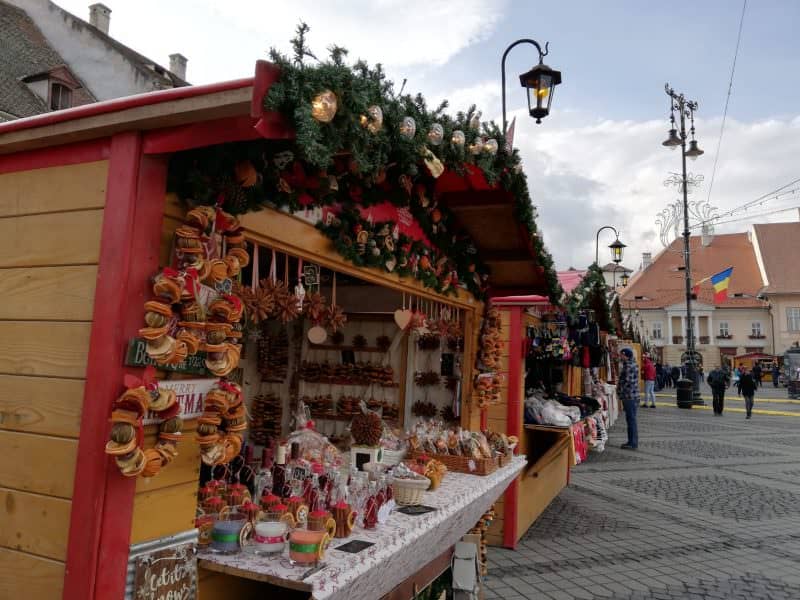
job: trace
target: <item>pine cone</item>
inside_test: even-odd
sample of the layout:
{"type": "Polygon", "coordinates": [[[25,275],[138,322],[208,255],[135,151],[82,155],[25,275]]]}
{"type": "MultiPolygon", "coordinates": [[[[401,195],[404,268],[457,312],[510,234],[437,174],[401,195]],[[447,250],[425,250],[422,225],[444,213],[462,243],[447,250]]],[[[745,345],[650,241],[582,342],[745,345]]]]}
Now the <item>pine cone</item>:
{"type": "Polygon", "coordinates": [[[366,413],[360,413],[353,417],[351,428],[351,433],[354,440],[358,445],[377,446],[380,442],[382,435],[383,428],[380,416],[376,412],[369,411],[366,413]]]}
{"type": "Polygon", "coordinates": [[[297,318],[300,313],[300,307],[297,297],[292,294],[285,295],[281,295],[277,302],[277,312],[279,317],[284,324],[297,318]]]}

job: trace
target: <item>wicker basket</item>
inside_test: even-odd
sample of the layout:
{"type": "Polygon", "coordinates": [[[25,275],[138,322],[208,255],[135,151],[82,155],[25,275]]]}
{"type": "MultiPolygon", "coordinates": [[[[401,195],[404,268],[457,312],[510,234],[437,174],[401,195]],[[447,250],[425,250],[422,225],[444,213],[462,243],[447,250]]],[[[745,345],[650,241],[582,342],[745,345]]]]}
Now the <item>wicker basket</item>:
{"type": "Polygon", "coordinates": [[[416,479],[393,478],[392,482],[393,494],[393,498],[398,505],[404,506],[421,504],[422,500],[423,492],[427,490],[432,482],[426,477],[421,477],[416,479]]]}
{"type": "Polygon", "coordinates": [[[510,464],[512,460],[513,456],[512,454],[500,454],[498,458],[499,460],[499,467],[502,468],[510,464]]]}
{"type": "Polygon", "coordinates": [[[415,459],[424,456],[429,458],[438,460],[444,464],[449,471],[475,475],[488,475],[496,471],[499,465],[499,460],[496,458],[484,458],[478,459],[469,457],[427,453],[423,453],[416,451],[411,451],[408,458],[415,459]]]}

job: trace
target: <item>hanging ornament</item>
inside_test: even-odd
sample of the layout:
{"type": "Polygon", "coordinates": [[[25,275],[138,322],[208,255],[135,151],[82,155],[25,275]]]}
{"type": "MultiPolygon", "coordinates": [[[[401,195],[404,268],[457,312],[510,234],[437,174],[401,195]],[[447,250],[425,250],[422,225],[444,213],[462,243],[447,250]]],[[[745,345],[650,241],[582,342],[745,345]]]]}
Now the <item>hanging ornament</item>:
{"type": "Polygon", "coordinates": [[[331,91],[326,89],[316,95],[311,102],[311,113],[313,118],[319,122],[324,123],[328,123],[332,121],[337,111],[338,105],[338,101],[336,95],[331,91]]]}
{"type": "Polygon", "coordinates": [[[441,144],[443,140],[444,132],[442,125],[438,123],[433,123],[430,128],[427,137],[430,144],[437,146],[441,144]]]}
{"type": "Polygon", "coordinates": [[[415,136],[416,130],[416,122],[411,116],[407,116],[403,118],[399,127],[399,132],[402,137],[409,140],[415,136]]]}
{"type": "Polygon", "coordinates": [[[479,155],[483,150],[484,143],[481,137],[477,137],[472,144],[469,145],[469,150],[472,155],[479,155]]]}
{"type": "Polygon", "coordinates": [[[483,147],[483,151],[488,154],[493,156],[497,154],[498,148],[498,142],[494,138],[490,138],[484,143],[483,147]]]}
{"type": "Polygon", "coordinates": [[[376,105],[372,105],[367,110],[367,115],[361,115],[360,120],[361,125],[366,128],[371,133],[376,134],[382,129],[383,121],[383,113],[381,108],[376,105]]]}
{"type": "Polygon", "coordinates": [[[469,126],[471,130],[476,131],[480,130],[481,121],[481,117],[482,113],[480,111],[473,114],[469,122],[469,126]]]}
{"type": "Polygon", "coordinates": [[[451,145],[459,149],[464,147],[465,141],[465,135],[463,131],[459,130],[454,130],[451,137],[451,145]]]}
{"type": "Polygon", "coordinates": [[[444,166],[437,156],[425,147],[423,147],[422,156],[423,154],[423,161],[433,177],[438,178],[444,171],[444,166]]]}

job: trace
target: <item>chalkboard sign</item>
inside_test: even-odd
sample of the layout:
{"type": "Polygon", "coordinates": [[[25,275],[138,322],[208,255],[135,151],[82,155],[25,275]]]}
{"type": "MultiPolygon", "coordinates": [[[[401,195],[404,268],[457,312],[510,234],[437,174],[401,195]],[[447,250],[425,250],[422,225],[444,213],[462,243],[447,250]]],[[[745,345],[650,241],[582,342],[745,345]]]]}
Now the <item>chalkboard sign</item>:
{"type": "Polygon", "coordinates": [[[133,592],[133,600],[197,600],[197,564],[194,544],[190,543],[159,550],[137,557],[135,566],[133,592]]]}

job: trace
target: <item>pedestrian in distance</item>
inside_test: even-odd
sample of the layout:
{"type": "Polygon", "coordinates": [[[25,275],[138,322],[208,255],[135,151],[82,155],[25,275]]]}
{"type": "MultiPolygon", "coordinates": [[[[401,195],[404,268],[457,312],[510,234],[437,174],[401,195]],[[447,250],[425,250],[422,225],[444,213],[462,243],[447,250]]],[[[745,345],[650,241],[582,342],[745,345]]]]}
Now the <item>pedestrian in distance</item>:
{"type": "Polygon", "coordinates": [[[680,378],[681,374],[681,369],[677,366],[673,366],[671,369],[671,377],[673,386],[677,387],[677,383],[680,378]]]}
{"type": "Polygon", "coordinates": [[[773,387],[776,388],[779,386],[780,372],[780,367],[776,361],[772,366],[771,372],[773,387]]]}
{"type": "Polygon", "coordinates": [[[746,419],[750,419],[754,403],[754,396],[756,389],[756,383],[752,374],[745,369],[743,367],[739,382],[739,390],[745,401],[746,415],[746,419]]]}
{"type": "Polygon", "coordinates": [[[656,373],[656,382],[655,391],[660,391],[664,386],[663,367],[660,361],[657,361],[655,365],[656,373]]]}
{"type": "Polygon", "coordinates": [[[656,372],[656,368],[651,359],[649,353],[644,353],[643,357],[642,376],[643,374],[645,396],[641,406],[643,407],[647,407],[649,402],[650,408],[656,408],[654,391],[655,387],[656,372]]]}
{"type": "Polygon", "coordinates": [[[752,369],[752,376],[754,380],[757,389],[761,386],[762,382],[762,371],[761,366],[756,362],[752,369]]]}
{"type": "Polygon", "coordinates": [[[636,450],[638,446],[637,412],[639,401],[639,371],[631,348],[622,348],[621,353],[622,362],[617,387],[618,397],[622,402],[626,417],[628,442],[620,447],[629,450],[636,450]]]}
{"type": "Polygon", "coordinates": [[[707,381],[711,388],[713,400],[712,402],[714,415],[721,416],[724,408],[724,397],[725,391],[729,385],[729,381],[725,372],[722,368],[717,367],[709,373],[707,381]]]}
{"type": "Polygon", "coordinates": [[[741,392],[739,386],[740,379],[743,366],[740,365],[734,369],[733,376],[733,385],[735,385],[737,389],[737,394],[741,396],[741,392]]]}

